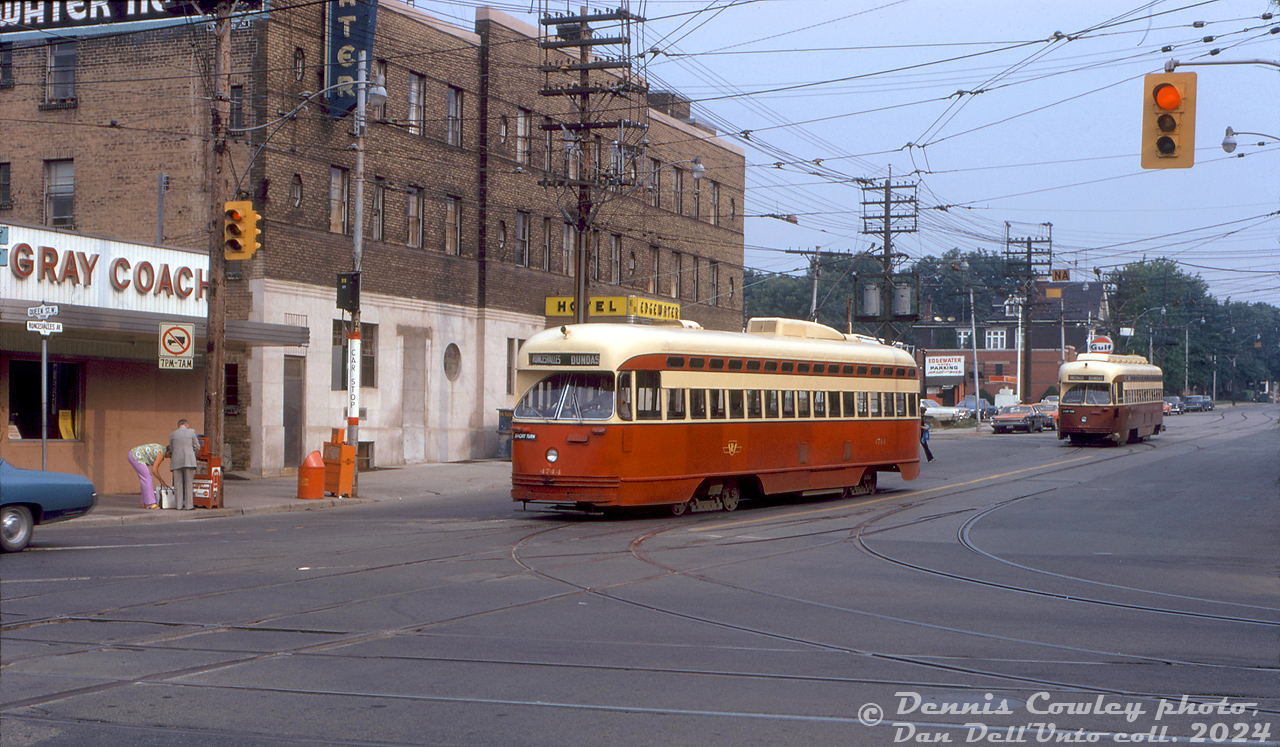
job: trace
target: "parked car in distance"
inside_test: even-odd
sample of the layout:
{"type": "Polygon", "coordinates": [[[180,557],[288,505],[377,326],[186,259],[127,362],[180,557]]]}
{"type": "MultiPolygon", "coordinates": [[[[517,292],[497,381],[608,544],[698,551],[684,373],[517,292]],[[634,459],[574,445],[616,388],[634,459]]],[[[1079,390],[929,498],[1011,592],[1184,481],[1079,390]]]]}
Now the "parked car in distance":
{"type": "Polygon", "coordinates": [[[1163,397],[1167,406],[1164,411],[1166,414],[1181,415],[1184,411],[1182,401],[1180,397],[1174,396],[1163,397]]]}
{"type": "Polygon", "coordinates": [[[973,416],[971,411],[958,407],[943,406],[935,400],[929,399],[920,399],[921,417],[937,422],[951,422],[973,416]]]}
{"type": "Polygon", "coordinates": [[[91,481],[81,475],[17,468],[0,457],[0,542],[3,552],[20,552],[30,543],[35,525],[66,521],[87,514],[96,506],[97,494],[91,481]]]}
{"type": "Polygon", "coordinates": [[[1004,407],[990,420],[994,433],[1003,433],[1018,430],[1024,430],[1029,433],[1043,431],[1046,426],[1047,416],[1030,405],[1015,405],[1004,407]]]}
{"type": "Polygon", "coordinates": [[[1060,401],[1059,396],[1055,395],[1043,397],[1042,404],[1052,404],[1057,405],[1060,401]]]}
{"type": "Polygon", "coordinates": [[[1213,402],[1207,395],[1189,395],[1183,403],[1183,412],[1190,412],[1195,411],[1197,412],[1213,410],[1213,402]]]}
{"type": "Polygon", "coordinates": [[[1047,418],[1046,426],[1052,430],[1057,430],[1058,424],[1058,403],[1042,402],[1031,406],[1047,418]]]}
{"type": "Polygon", "coordinates": [[[962,401],[960,407],[972,413],[976,413],[985,420],[998,412],[998,408],[993,404],[984,399],[978,398],[976,404],[974,395],[966,395],[962,401]]]}

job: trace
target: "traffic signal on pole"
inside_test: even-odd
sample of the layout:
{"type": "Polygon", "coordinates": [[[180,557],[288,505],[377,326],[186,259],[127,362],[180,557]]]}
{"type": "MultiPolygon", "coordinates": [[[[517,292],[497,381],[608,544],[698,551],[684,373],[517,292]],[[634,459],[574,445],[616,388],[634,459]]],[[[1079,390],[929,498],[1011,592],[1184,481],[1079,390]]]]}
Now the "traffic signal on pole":
{"type": "Polygon", "coordinates": [[[1196,73],[1159,73],[1145,75],[1141,147],[1141,167],[1145,169],[1188,168],[1194,165],[1195,131],[1196,73]]]}
{"type": "Polygon", "coordinates": [[[259,215],[253,210],[252,201],[229,201],[225,203],[224,218],[224,255],[226,260],[243,260],[252,257],[259,247],[257,237],[260,232],[256,225],[259,215]]]}

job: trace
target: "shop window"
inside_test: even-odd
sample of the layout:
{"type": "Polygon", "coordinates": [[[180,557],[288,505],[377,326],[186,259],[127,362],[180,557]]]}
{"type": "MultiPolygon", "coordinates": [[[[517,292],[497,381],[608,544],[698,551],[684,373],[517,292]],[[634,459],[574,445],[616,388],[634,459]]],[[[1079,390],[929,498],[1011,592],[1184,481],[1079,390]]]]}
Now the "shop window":
{"type": "MultiPolygon", "coordinates": [[[[347,389],[347,360],[348,352],[345,321],[333,320],[332,354],[331,361],[331,390],[340,391],[347,389]]],[[[376,371],[377,325],[361,323],[360,327],[361,331],[361,388],[377,388],[376,371]]]]}
{"type": "MultiPolygon", "coordinates": [[[[53,363],[48,365],[48,402],[46,435],[48,439],[69,440],[79,439],[82,420],[82,365],[75,363],[53,363]]],[[[9,360],[9,436],[23,439],[41,439],[41,381],[40,362],[34,361],[9,360]]]]}

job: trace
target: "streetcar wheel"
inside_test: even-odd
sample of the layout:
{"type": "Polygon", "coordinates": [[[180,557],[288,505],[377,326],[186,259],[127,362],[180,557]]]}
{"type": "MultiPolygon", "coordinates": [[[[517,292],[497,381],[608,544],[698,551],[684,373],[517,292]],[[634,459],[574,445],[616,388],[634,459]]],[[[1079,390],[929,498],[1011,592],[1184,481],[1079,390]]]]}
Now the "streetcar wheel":
{"type": "Polygon", "coordinates": [[[736,483],[728,483],[722,489],[721,498],[723,510],[728,511],[733,511],[738,507],[740,500],[740,489],[736,483]]]}
{"type": "Polygon", "coordinates": [[[688,507],[688,503],[670,504],[670,511],[673,516],[680,516],[686,513],[688,507]]]}
{"type": "Polygon", "coordinates": [[[27,507],[19,505],[3,507],[0,530],[0,543],[4,552],[18,552],[22,550],[29,544],[33,530],[33,523],[30,511],[27,507]]]}

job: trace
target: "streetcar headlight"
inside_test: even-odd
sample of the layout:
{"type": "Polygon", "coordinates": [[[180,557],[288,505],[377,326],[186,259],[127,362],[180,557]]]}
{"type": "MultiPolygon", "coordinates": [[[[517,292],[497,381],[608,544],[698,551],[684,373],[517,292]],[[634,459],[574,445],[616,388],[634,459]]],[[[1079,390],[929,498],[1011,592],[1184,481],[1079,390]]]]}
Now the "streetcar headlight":
{"type": "Polygon", "coordinates": [[[1083,416],[1080,418],[1080,422],[1083,423],[1087,423],[1087,416],[1083,416]]]}
{"type": "Polygon", "coordinates": [[[548,462],[553,463],[557,461],[558,457],[558,450],[554,448],[549,448],[546,453],[546,458],[548,462]]]}

